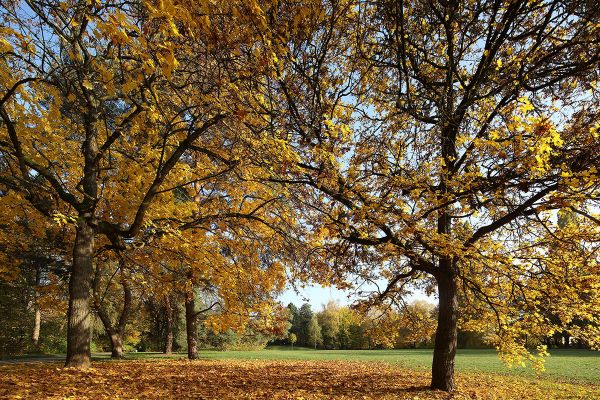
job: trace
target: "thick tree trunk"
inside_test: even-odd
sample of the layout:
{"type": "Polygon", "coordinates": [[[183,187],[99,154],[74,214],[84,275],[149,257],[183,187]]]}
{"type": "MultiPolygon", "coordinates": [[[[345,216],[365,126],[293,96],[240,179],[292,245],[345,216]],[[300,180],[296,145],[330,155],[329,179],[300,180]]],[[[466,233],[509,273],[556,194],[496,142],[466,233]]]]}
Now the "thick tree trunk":
{"type": "Polygon", "coordinates": [[[93,275],[94,237],[93,229],[85,219],[80,216],[78,224],[73,252],[73,261],[69,284],[69,299],[66,367],[86,368],[91,365],[90,343],[91,339],[91,309],[90,305],[91,295],[91,286],[93,275]]]}
{"type": "Polygon", "coordinates": [[[187,294],[185,302],[186,320],[187,348],[188,346],[188,359],[192,360],[198,358],[197,349],[197,314],[195,308],[195,301],[193,292],[187,294]]]}
{"type": "Polygon", "coordinates": [[[165,341],[164,354],[170,355],[172,353],[173,339],[174,315],[170,297],[166,295],[165,299],[166,317],[166,336],[165,341]]]}
{"type": "Polygon", "coordinates": [[[457,288],[455,279],[450,274],[442,273],[438,278],[439,309],[432,368],[432,375],[431,388],[447,391],[453,391],[455,388],[454,375],[455,357],[457,345],[457,328],[458,306],[457,288]]]}
{"type": "Polygon", "coordinates": [[[111,353],[111,358],[116,359],[120,359],[124,358],[123,343],[123,338],[121,334],[117,332],[113,332],[110,336],[112,350],[111,353]]]}

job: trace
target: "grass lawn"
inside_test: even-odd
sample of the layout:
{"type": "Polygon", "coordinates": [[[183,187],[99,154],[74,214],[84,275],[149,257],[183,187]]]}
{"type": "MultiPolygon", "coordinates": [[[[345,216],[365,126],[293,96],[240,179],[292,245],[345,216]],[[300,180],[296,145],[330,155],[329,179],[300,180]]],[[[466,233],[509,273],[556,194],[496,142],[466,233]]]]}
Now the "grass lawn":
{"type": "MultiPolygon", "coordinates": [[[[311,361],[352,361],[369,362],[378,361],[401,366],[426,372],[430,369],[432,358],[432,350],[428,349],[374,350],[316,350],[296,347],[292,351],[290,347],[276,346],[260,351],[226,351],[204,350],[199,352],[202,359],[221,360],[288,360],[311,361]]],[[[564,382],[600,384],[600,353],[586,350],[567,349],[551,350],[551,356],[546,359],[546,370],[538,377],[549,380],[564,382]]],[[[516,376],[535,378],[535,372],[530,368],[508,368],[499,360],[495,350],[481,349],[459,349],[456,361],[456,371],[461,372],[516,376]]],[[[128,353],[127,357],[133,359],[165,358],[159,353],[128,353]]],[[[185,354],[175,354],[170,357],[176,359],[186,356],[185,354]]],[[[97,358],[102,359],[110,357],[106,355],[97,358]]]]}

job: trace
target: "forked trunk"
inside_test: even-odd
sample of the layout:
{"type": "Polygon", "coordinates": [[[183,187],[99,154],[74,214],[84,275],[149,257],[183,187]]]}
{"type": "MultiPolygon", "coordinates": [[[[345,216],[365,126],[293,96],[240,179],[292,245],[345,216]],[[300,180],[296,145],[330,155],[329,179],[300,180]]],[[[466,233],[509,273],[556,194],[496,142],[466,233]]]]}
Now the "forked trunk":
{"type": "Polygon", "coordinates": [[[195,308],[195,301],[193,292],[187,294],[185,302],[186,320],[187,348],[188,346],[188,359],[192,360],[198,358],[197,349],[197,314],[195,308]]]}
{"type": "Polygon", "coordinates": [[[438,278],[439,308],[438,318],[433,359],[431,388],[447,391],[453,391],[455,388],[454,375],[455,357],[457,344],[457,321],[458,305],[457,288],[455,279],[445,274],[441,274],[438,278]]]}
{"type": "Polygon", "coordinates": [[[80,217],[78,224],[73,252],[73,260],[69,284],[69,298],[66,367],[86,368],[91,365],[90,343],[91,339],[91,309],[90,305],[91,295],[91,286],[93,275],[94,235],[93,229],[85,219],[80,217]]]}
{"type": "MultiPolygon", "coordinates": [[[[132,297],[131,289],[128,282],[123,277],[121,284],[123,288],[124,296],[123,307],[117,325],[113,324],[99,296],[101,268],[99,264],[96,270],[96,278],[94,281],[94,306],[99,317],[104,327],[105,331],[111,342],[111,358],[116,359],[120,359],[124,358],[123,341],[126,325],[131,311],[132,297]]],[[[123,263],[120,267],[123,268],[123,263]]]]}

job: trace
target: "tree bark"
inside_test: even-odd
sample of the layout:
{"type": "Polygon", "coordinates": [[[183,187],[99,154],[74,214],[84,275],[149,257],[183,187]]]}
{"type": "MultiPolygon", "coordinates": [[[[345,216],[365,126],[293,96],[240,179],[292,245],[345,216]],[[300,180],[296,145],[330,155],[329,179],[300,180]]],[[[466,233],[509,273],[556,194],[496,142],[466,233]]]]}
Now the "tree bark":
{"type": "Polygon", "coordinates": [[[36,275],[35,286],[33,296],[34,320],[34,324],[31,338],[33,347],[36,351],[38,350],[40,333],[41,323],[41,311],[39,307],[38,300],[38,289],[41,283],[41,270],[39,266],[36,269],[36,275]]]}
{"type": "Polygon", "coordinates": [[[454,275],[443,272],[437,279],[439,300],[439,309],[432,368],[432,375],[431,388],[447,391],[453,391],[455,388],[454,375],[455,357],[457,345],[457,328],[458,306],[457,285],[454,275]]]}
{"type": "Polygon", "coordinates": [[[111,352],[111,358],[116,359],[120,359],[124,358],[123,343],[123,339],[122,335],[116,332],[114,334],[110,335],[112,351],[111,352]]]}
{"type": "Polygon", "coordinates": [[[69,299],[67,345],[67,357],[65,367],[86,368],[91,365],[91,354],[90,350],[91,334],[91,309],[90,305],[91,293],[91,284],[93,276],[94,236],[94,231],[83,215],[79,217],[73,253],[73,259],[69,285],[69,299]]]}
{"type": "Polygon", "coordinates": [[[187,293],[185,302],[186,320],[187,348],[188,346],[188,359],[193,360],[198,358],[197,350],[197,314],[195,308],[195,300],[193,290],[191,293],[187,293]]]}
{"type": "Polygon", "coordinates": [[[35,304],[35,310],[34,325],[32,333],[32,343],[36,351],[39,345],[39,341],[41,324],[41,312],[37,304],[35,304]]]}
{"type": "Polygon", "coordinates": [[[170,297],[168,295],[165,297],[166,319],[166,336],[165,341],[164,354],[169,355],[172,353],[173,339],[174,315],[170,297]]]}
{"type": "Polygon", "coordinates": [[[96,277],[94,281],[94,306],[99,317],[102,323],[106,333],[111,342],[111,358],[118,359],[124,358],[123,344],[126,325],[131,311],[132,297],[131,289],[127,281],[123,277],[121,283],[124,295],[123,306],[117,325],[115,327],[103,306],[99,296],[100,274],[100,267],[98,267],[96,277]]]}

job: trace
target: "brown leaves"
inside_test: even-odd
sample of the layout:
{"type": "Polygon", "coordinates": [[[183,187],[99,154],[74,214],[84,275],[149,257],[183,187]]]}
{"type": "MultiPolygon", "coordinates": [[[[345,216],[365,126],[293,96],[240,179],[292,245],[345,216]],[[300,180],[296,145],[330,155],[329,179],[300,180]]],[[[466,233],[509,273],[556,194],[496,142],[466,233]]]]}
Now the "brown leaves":
{"type": "Polygon", "coordinates": [[[95,368],[86,371],[62,368],[54,363],[0,366],[0,398],[57,399],[67,398],[88,399],[106,399],[125,398],[164,399],[169,398],[186,399],[330,399],[499,399],[576,398],[589,399],[600,395],[599,387],[580,387],[573,385],[560,385],[544,381],[533,382],[525,379],[493,376],[458,376],[459,391],[451,395],[446,393],[427,389],[430,376],[426,373],[380,363],[314,361],[134,361],[97,363],[95,368]]]}

